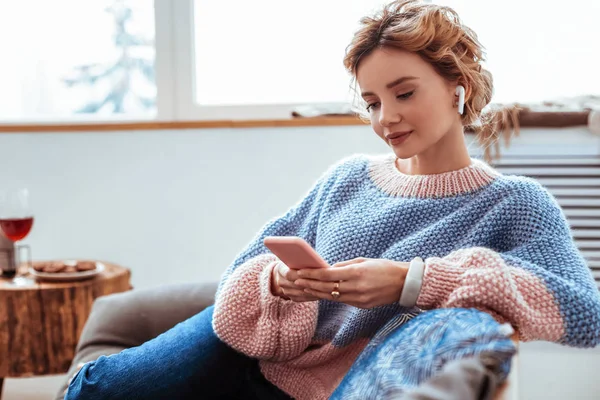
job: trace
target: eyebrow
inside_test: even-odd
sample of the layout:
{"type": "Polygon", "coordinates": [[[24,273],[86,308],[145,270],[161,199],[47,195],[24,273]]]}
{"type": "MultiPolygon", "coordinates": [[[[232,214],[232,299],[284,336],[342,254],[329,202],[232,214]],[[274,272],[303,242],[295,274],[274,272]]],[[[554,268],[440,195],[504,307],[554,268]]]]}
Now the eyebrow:
{"type": "MultiPolygon", "coordinates": [[[[407,76],[396,79],[392,82],[388,83],[386,86],[386,88],[390,89],[406,81],[414,80],[419,78],[412,76],[407,76]]],[[[360,94],[363,97],[376,95],[372,92],[364,92],[360,94]]]]}

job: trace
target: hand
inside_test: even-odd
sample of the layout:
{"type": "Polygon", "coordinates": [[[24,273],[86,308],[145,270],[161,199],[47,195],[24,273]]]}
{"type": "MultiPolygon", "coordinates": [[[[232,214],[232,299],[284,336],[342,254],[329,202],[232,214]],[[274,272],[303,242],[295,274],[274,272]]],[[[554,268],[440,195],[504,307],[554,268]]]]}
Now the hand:
{"type": "Polygon", "coordinates": [[[278,261],[272,272],[271,279],[271,292],[275,295],[285,299],[300,302],[315,301],[320,299],[305,292],[303,287],[299,287],[293,282],[298,279],[298,271],[291,269],[281,261],[278,261]]]}
{"type": "Polygon", "coordinates": [[[372,308],[377,306],[395,303],[399,300],[410,263],[383,259],[357,258],[335,264],[331,268],[311,269],[304,269],[297,272],[300,279],[293,282],[298,286],[304,288],[305,292],[320,299],[333,300],[331,293],[335,288],[335,284],[339,282],[340,297],[336,300],[360,308],[372,308]]]}

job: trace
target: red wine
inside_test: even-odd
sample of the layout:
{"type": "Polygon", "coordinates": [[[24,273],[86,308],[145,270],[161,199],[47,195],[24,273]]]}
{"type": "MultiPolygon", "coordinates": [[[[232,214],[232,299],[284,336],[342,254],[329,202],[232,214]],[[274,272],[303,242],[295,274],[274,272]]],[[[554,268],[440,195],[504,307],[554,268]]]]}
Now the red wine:
{"type": "Polygon", "coordinates": [[[13,270],[2,270],[0,275],[7,278],[13,278],[16,274],[16,269],[11,269],[13,270]]]}
{"type": "Polygon", "coordinates": [[[14,242],[18,241],[26,237],[29,233],[32,227],[34,219],[33,217],[26,217],[24,218],[0,218],[0,228],[8,239],[14,242]]]}

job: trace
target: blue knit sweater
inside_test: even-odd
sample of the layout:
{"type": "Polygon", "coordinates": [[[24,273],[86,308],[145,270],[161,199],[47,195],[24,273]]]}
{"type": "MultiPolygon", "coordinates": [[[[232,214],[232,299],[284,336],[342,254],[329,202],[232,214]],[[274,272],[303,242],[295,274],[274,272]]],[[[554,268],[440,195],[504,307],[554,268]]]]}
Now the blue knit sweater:
{"type": "Polygon", "coordinates": [[[328,398],[367,343],[387,322],[401,314],[410,317],[428,309],[457,307],[483,310],[502,322],[509,322],[518,332],[521,340],[545,340],[577,347],[592,347],[600,343],[600,296],[588,267],[574,244],[569,226],[562,211],[553,196],[534,179],[502,175],[482,161],[472,160],[471,166],[455,171],[432,175],[405,175],[396,169],[394,155],[374,156],[356,155],[343,160],[330,168],[303,199],[282,216],[269,222],[239,255],[223,276],[217,295],[213,325],[220,338],[243,353],[261,359],[261,371],[271,381],[296,398],[328,398]],[[297,303],[270,294],[269,284],[271,272],[278,260],[263,246],[264,236],[299,236],[308,241],[329,264],[360,257],[409,261],[418,255],[426,261],[423,285],[415,309],[407,310],[395,304],[365,310],[332,301],[297,303]]]}

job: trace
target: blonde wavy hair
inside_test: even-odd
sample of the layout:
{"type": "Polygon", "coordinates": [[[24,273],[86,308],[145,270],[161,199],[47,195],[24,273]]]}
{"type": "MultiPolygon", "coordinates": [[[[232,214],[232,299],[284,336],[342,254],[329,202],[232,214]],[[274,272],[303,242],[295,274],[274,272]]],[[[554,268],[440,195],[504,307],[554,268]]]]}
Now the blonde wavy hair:
{"type": "Polygon", "coordinates": [[[347,47],[344,62],[346,69],[353,77],[352,88],[354,92],[354,110],[364,119],[369,119],[362,100],[358,94],[356,79],[357,69],[362,59],[378,48],[395,48],[416,53],[432,66],[440,76],[451,82],[457,82],[465,87],[465,105],[462,121],[468,130],[478,132],[478,138],[485,150],[485,158],[489,160],[493,159],[490,149],[493,145],[496,150],[496,157],[499,153],[498,140],[500,132],[504,133],[507,144],[513,130],[518,134],[518,107],[500,108],[492,108],[483,114],[484,108],[490,104],[493,92],[493,81],[491,73],[482,67],[482,63],[485,59],[484,48],[473,30],[462,23],[457,13],[449,7],[426,3],[416,0],[395,0],[374,15],[365,17],[360,20],[360,27],[347,47]]]}

